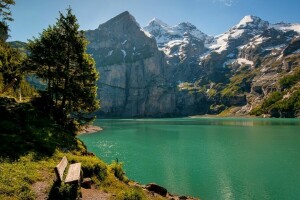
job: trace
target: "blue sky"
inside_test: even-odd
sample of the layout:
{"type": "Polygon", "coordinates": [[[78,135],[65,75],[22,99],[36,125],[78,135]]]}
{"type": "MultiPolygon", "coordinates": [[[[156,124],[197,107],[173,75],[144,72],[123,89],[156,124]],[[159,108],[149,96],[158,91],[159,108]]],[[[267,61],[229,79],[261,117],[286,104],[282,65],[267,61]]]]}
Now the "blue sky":
{"type": "Polygon", "coordinates": [[[133,15],[141,26],[146,26],[150,20],[155,17],[170,25],[175,25],[181,22],[190,22],[195,25],[199,29],[207,34],[214,36],[223,33],[236,24],[246,15],[255,15],[273,23],[284,21],[285,22],[300,23],[300,14],[299,10],[300,4],[300,0],[15,0],[16,5],[11,7],[13,15],[14,21],[10,23],[11,35],[10,41],[16,40],[25,41],[41,33],[43,29],[55,23],[59,11],[64,12],[66,8],[70,5],[78,19],[81,29],[86,30],[91,29],[95,29],[101,24],[122,12],[127,10],[133,15]]]}

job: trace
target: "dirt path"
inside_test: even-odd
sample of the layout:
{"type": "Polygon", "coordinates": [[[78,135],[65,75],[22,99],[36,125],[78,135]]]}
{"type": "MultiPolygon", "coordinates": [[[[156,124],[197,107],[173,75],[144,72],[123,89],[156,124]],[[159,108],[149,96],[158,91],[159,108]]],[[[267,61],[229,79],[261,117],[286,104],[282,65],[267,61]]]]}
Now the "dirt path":
{"type": "Polygon", "coordinates": [[[110,198],[110,194],[104,192],[96,189],[89,189],[81,188],[82,196],[82,200],[109,200],[110,198]]]}
{"type": "Polygon", "coordinates": [[[36,195],[36,199],[39,200],[46,200],[48,199],[48,195],[47,190],[49,186],[47,182],[39,181],[41,182],[37,182],[32,185],[32,188],[36,195]]]}

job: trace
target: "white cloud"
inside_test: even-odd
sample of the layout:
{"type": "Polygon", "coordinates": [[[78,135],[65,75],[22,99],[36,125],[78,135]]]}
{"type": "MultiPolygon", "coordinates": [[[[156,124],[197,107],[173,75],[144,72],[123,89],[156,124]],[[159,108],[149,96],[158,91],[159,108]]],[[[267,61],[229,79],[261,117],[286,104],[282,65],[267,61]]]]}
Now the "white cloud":
{"type": "Polygon", "coordinates": [[[218,0],[216,1],[222,3],[226,6],[230,6],[229,7],[233,5],[237,0],[218,0]]]}

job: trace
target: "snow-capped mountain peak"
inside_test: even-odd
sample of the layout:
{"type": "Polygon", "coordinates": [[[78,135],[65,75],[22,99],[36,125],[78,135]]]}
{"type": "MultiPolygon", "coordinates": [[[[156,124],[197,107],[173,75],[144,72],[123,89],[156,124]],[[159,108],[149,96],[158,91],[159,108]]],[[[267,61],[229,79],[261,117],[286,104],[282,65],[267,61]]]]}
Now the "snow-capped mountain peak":
{"type": "Polygon", "coordinates": [[[237,25],[232,28],[235,29],[243,29],[247,28],[258,29],[265,29],[269,26],[269,22],[265,21],[260,18],[256,16],[250,15],[246,15],[246,16],[242,18],[242,19],[237,25]]]}
{"type": "MultiPolygon", "coordinates": [[[[239,40],[244,37],[245,41],[246,40],[256,35],[260,34],[269,27],[269,22],[265,21],[258,17],[252,15],[248,15],[244,17],[243,17],[238,24],[234,26],[228,31],[222,34],[215,37],[213,42],[209,44],[207,44],[207,47],[213,51],[220,53],[228,49],[230,40],[239,40]]],[[[240,43],[242,43],[241,40],[240,43]]]]}
{"type": "Polygon", "coordinates": [[[153,18],[148,24],[146,27],[151,27],[152,26],[153,27],[158,26],[166,28],[170,27],[169,26],[161,20],[157,18],[153,18]]]}
{"type": "Polygon", "coordinates": [[[248,15],[243,18],[242,19],[236,26],[237,27],[243,27],[248,26],[246,25],[254,21],[254,18],[257,18],[251,15],[248,15]]]}
{"type": "Polygon", "coordinates": [[[199,30],[192,24],[187,22],[183,22],[179,24],[174,26],[170,26],[165,23],[162,21],[154,17],[144,29],[150,35],[156,39],[157,43],[160,48],[164,47],[168,43],[175,40],[183,40],[188,35],[198,40],[204,41],[208,38],[210,38],[209,36],[199,30]]]}

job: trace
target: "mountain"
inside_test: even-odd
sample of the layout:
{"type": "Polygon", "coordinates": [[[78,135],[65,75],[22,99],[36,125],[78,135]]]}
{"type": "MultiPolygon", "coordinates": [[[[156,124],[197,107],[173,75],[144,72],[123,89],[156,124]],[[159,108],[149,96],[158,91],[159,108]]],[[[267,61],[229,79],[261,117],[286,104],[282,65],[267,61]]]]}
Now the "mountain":
{"type": "Polygon", "coordinates": [[[88,50],[94,57],[101,75],[99,96],[102,102],[100,116],[136,117],[185,116],[199,114],[216,114],[226,110],[234,115],[265,114],[270,116],[291,117],[300,116],[300,107],[290,105],[298,102],[298,93],[299,82],[297,72],[300,61],[300,24],[281,23],[272,24],[255,16],[245,16],[241,21],[224,33],[215,37],[209,36],[190,23],[184,22],[174,26],[170,26],[158,19],[151,20],[147,26],[142,29],[130,13],[125,12],[102,24],[95,30],[86,31],[87,38],[90,42],[88,50]],[[268,104],[274,92],[280,93],[279,98],[273,99],[276,108],[268,104]],[[292,84],[287,87],[282,82],[293,79],[292,84]],[[284,101],[292,101],[289,105],[282,105],[284,101]]]}
{"type": "Polygon", "coordinates": [[[174,96],[174,89],[168,86],[165,77],[165,69],[164,54],[158,50],[156,42],[154,38],[148,37],[138,24],[133,16],[129,12],[125,12],[102,24],[95,30],[86,31],[86,36],[90,43],[88,47],[88,53],[92,54],[96,62],[97,68],[100,72],[101,76],[99,83],[99,88],[98,95],[101,100],[101,114],[105,116],[130,117],[159,116],[166,116],[174,112],[175,107],[174,96]]]}
{"type": "Polygon", "coordinates": [[[154,19],[149,22],[149,24],[143,29],[150,34],[150,36],[155,38],[159,47],[162,48],[168,45],[168,42],[176,40],[184,40],[184,38],[188,35],[198,40],[205,41],[209,39],[210,37],[196,28],[197,27],[191,24],[192,23],[184,22],[179,24],[175,26],[170,26],[158,19],[154,18],[154,19]]]}

